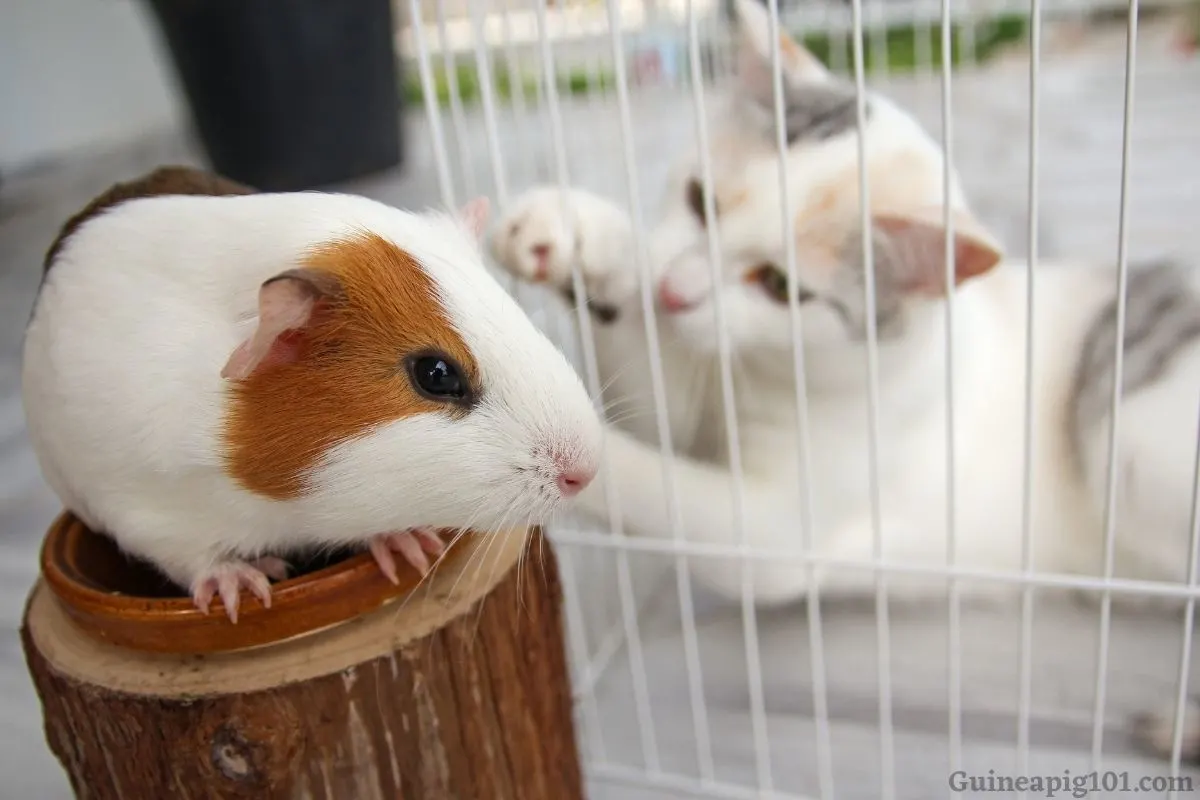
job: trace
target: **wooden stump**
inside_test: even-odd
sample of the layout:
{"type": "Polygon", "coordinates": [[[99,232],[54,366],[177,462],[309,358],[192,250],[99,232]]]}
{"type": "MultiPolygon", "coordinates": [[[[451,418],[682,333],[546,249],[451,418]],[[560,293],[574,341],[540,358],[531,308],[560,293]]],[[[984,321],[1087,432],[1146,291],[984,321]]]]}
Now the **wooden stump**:
{"type": "Polygon", "coordinates": [[[468,537],[457,558],[444,557],[428,581],[415,591],[369,613],[307,635],[248,650],[191,655],[146,652],[117,646],[83,631],[43,580],[31,592],[22,629],[23,650],[43,707],[47,740],[68,774],[77,797],[104,800],[189,800],[193,798],[274,798],[326,800],[460,799],[569,800],[583,797],[563,639],[559,580],[552,548],[536,530],[527,536],[468,537]]]}

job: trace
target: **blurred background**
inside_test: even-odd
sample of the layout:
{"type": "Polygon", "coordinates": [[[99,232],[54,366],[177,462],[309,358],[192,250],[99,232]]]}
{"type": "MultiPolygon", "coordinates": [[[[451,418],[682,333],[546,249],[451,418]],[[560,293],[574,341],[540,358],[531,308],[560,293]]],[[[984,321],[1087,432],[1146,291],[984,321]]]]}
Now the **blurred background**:
{"type": "MultiPolygon", "coordinates": [[[[563,180],[627,204],[636,193],[651,225],[668,160],[695,137],[694,115],[716,79],[731,69],[728,6],[721,0],[396,0],[5,0],[0,5],[0,693],[0,798],[66,798],[69,790],[42,739],[40,710],[25,671],[17,634],[25,596],[36,576],[39,539],[58,510],[25,439],[19,392],[20,343],[46,250],[63,221],[106,187],[168,162],[205,166],[264,189],[336,188],[408,207],[450,205],[487,193],[498,206],[534,183],[563,180]]],[[[1200,182],[1200,3],[1143,1],[1137,16],[1136,102],[1126,112],[1128,3],[1109,0],[1042,1],[1039,67],[1032,68],[1030,3],[977,0],[951,2],[952,96],[943,98],[941,2],[863,0],[867,83],[911,109],[937,138],[943,136],[943,102],[953,115],[950,143],[971,202],[1015,256],[1025,254],[1035,233],[1041,256],[1116,261],[1123,169],[1129,178],[1129,254],[1200,259],[1195,219],[1200,182]],[[1039,99],[1038,174],[1030,181],[1030,90],[1036,73],[1039,99]],[[1121,157],[1127,128],[1132,148],[1128,163],[1121,157]]],[[[587,545],[588,528],[568,523],[556,531],[565,568],[581,734],[595,798],[753,797],[759,772],[740,609],[699,596],[698,620],[715,774],[701,793],[692,714],[681,675],[685,666],[669,556],[619,553],[587,545]],[[632,591],[617,588],[621,565],[630,567],[632,591]]],[[[1101,650],[1098,611],[1064,601],[1045,590],[1027,648],[1017,616],[964,608],[961,656],[965,759],[977,772],[1015,770],[1020,675],[1031,675],[1030,769],[1042,774],[1087,771],[1098,682],[1103,680],[1106,766],[1163,775],[1166,769],[1136,753],[1124,735],[1127,715],[1174,696],[1181,644],[1179,619],[1114,615],[1111,637],[1101,650]]],[[[879,798],[880,670],[890,674],[899,797],[923,800],[945,793],[948,736],[946,616],[892,614],[890,660],[881,660],[874,611],[849,608],[826,613],[823,633],[833,774],[838,797],[879,798]]],[[[801,610],[759,614],[761,655],[774,783],[783,792],[816,794],[819,765],[811,658],[814,637],[801,610]]],[[[780,3],[783,24],[836,72],[852,73],[850,3],[790,0],[780,3]]],[[[579,351],[570,314],[538,288],[511,287],[533,318],[577,360],[579,351]]]]}

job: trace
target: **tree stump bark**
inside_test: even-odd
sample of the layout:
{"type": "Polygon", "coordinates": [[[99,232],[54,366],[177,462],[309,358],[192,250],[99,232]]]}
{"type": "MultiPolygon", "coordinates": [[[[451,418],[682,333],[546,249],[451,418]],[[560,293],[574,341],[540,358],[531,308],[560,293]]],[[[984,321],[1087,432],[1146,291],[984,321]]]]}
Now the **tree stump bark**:
{"type": "Polygon", "coordinates": [[[114,646],[82,631],[43,581],[32,590],[21,634],[27,663],[43,706],[47,741],[68,774],[77,797],[99,800],[183,800],[217,798],[309,800],[465,799],[570,800],[583,797],[563,639],[560,584],[553,549],[536,530],[528,536],[473,537],[461,557],[438,566],[427,583],[408,596],[332,628],[251,650],[203,655],[155,654],[114,646]]]}

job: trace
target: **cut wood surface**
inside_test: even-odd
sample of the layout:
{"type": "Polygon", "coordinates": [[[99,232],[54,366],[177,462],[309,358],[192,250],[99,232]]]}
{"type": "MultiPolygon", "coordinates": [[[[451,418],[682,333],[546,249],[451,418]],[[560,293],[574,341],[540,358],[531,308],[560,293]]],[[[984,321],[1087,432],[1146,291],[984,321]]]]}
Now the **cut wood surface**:
{"type": "Polygon", "coordinates": [[[206,655],[175,656],[129,650],[98,640],[80,630],[45,584],[38,583],[30,597],[22,633],[27,662],[43,706],[46,737],[81,799],[270,798],[329,800],[492,798],[571,800],[584,796],[573,724],[557,565],[550,545],[537,530],[531,536],[472,537],[466,557],[451,560],[412,595],[336,627],[254,650],[206,655]]]}

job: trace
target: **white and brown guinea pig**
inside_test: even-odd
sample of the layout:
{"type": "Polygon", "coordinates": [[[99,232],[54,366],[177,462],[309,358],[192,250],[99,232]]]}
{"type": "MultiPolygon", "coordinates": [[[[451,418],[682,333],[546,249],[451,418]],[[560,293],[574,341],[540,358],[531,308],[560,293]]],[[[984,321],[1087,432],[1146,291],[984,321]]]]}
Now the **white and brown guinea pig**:
{"type": "Polygon", "coordinates": [[[386,575],[395,580],[394,551],[423,571],[442,545],[432,529],[490,530],[542,521],[591,481],[599,465],[602,430],[591,400],[569,363],[484,268],[477,240],[487,216],[487,200],[475,200],[458,214],[410,213],[361,197],[327,192],[260,193],[193,169],[168,167],[109,190],[68,222],[50,252],[24,344],[23,397],[30,436],[46,479],[69,510],[186,589],[205,612],[216,593],[234,622],[241,587],[270,603],[268,576],[283,577],[289,552],[355,544],[370,548],[386,575]]]}

